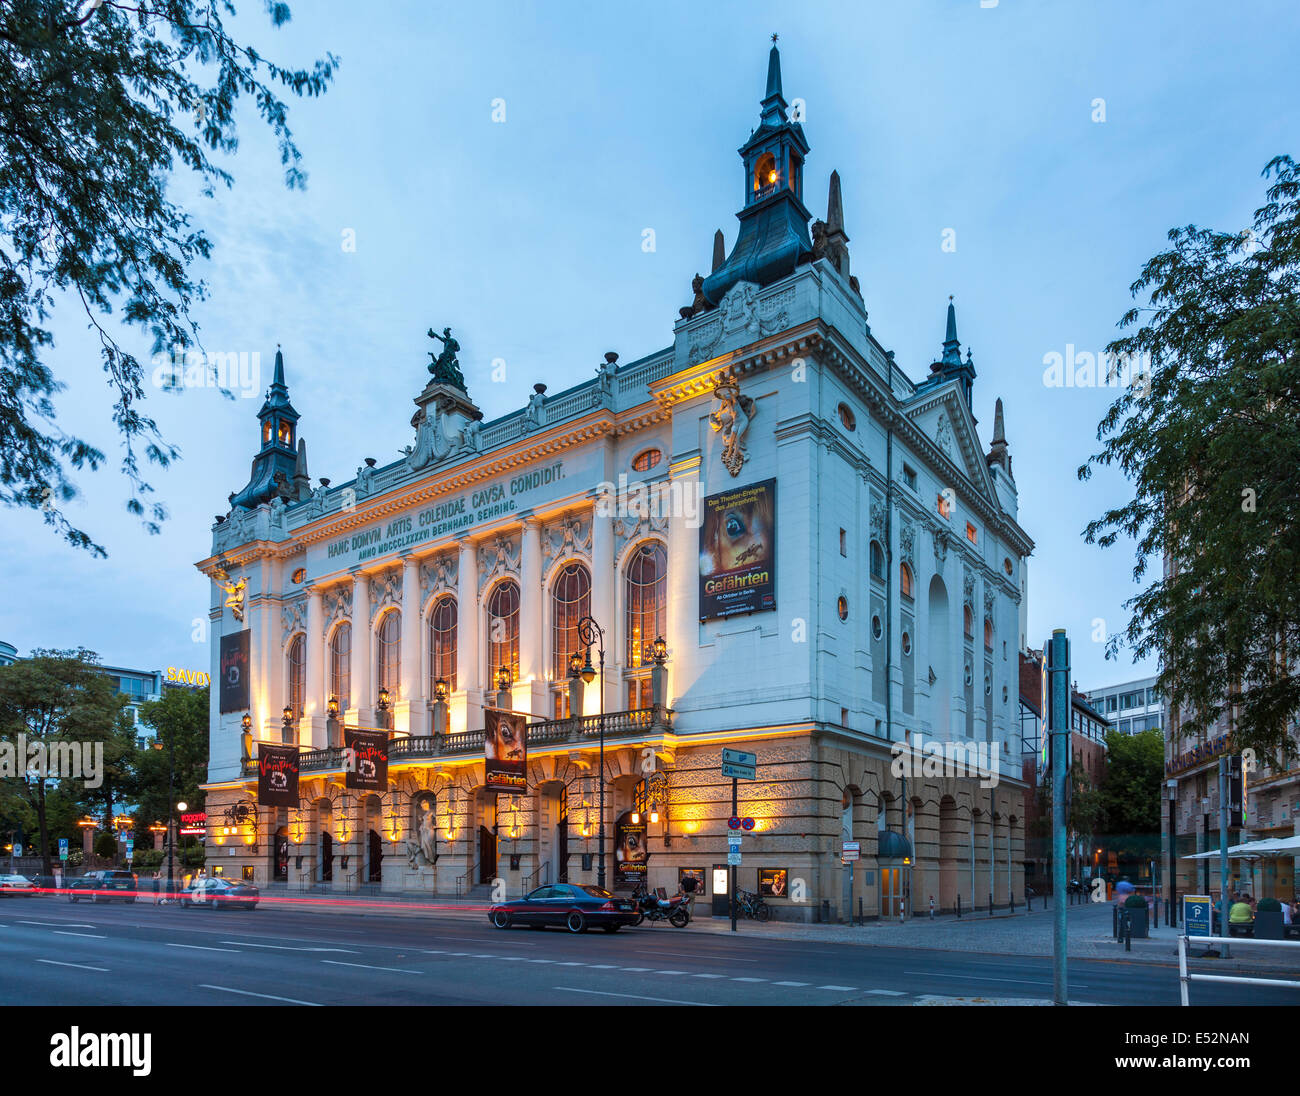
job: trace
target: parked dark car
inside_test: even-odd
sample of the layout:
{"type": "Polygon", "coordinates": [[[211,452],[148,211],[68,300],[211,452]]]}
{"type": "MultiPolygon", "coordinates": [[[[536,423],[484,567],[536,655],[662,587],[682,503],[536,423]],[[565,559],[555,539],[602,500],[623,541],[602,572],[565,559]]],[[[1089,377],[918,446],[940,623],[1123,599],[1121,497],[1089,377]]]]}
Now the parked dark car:
{"type": "Polygon", "coordinates": [[[493,905],[489,911],[489,919],[496,928],[505,929],[517,925],[540,928],[550,925],[562,926],[574,933],[585,932],[589,926],[598,926],[611,934],[623,926],[636,924],[640,916],[633,901],[618,897],[593,885],[554,884],[541,887],[521,898],[493,905]]]}
{"type": "Polygon", "coordinates": [[[12,874],[0,874],[0,897],[31,897],[35,894],[33,882],[22,875],[12,874]]]}
{"type": "Polygon", "coordinates": [[[85,898],[95,902],[116,900],[120,899],[130,903],[136,901],[137,877],[135,873],[123,870],[104,870],[91,872],[83,876],[70,880],[66,888],[68,900],[73,903],[85,898]]]}
{"type": "Polygon", "coordinates": [[[255,909],[259,899],[259,892],[255,885],[214,876],[197,878],[180,891],[180,901],[182,908],[201,906],[214,909],[233,908],[255,909]]]}

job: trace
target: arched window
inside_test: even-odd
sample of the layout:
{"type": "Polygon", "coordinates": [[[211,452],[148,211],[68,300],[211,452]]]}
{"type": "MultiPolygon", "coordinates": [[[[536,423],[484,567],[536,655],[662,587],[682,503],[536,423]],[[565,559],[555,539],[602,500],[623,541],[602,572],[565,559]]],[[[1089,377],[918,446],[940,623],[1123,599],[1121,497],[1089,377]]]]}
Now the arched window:
{"type": "Polygon", "coordinates": [[[645,665],[645,646],[666,633],[666,552],[662,543],[648,540],[633,551],[625,572],[626,665],[631,669],[645,665]]]}
{"type": "Polygon", "coordinates": [[[913,588],[913,577],[912,572],[906,562],[900,564],[900,591],[902,596],[910,600],[914,597],[913,588]]]}
{"type": "Polygon", "coordinates": [[[571,654],[583,650],[578,635],[578,623],[581,618],[590,614],[591,581],[587,567],[577,563],[570,563],[561,570],[552,587],[552,680],[563,681],[568,677],[568,661],[571,654]]]}
{"type": "Polygon", "coordinates": [[[662,458],[662,451],[656,448],[652,448],[643,451],[636,456],[631,464],[634,471],[647,471],[658,465],[662,458]]]}
{"type": "Polygon", "coordinates": [[[519,626],[520,590],[517,582],[512,579],[501,582],[492,589],[487,602],[488,674],[489,687],[495,689],[496,672],[503,666],[510,670],[512,681],[517,681],[519,676],[519,626]]]}
{"type": "Polygon", "coordinates": [[[883,549],[878,541],[872,540],[870,544],[870,569],[871,577],[881,582],[885,581],[885,559],[883,549]]]}
{"type": "Polygon", "coordinates": [[[396,703],[400,698],[401,626],[401,614],[399,610],[390,610],[381,617],[376,633],[377,655],[376,697],[379,690],[384,688],[388,690],[390,703],[396,703]]]}
{"type": "Polygon", "coordinates": [[[330,691],[338,700],[340,711],[348,710],[350,703],[351,624],[343,621],[333,632],[330,642],[331,670],[331,680],[330,691]]]}
{"type": "Polygon", "coordinates": [[[963,611],[964,633],[965,638],[969,639],[973,639],[973,614],[969,605],[963,605],[963,611]]]}
{"type": "Polygon", "coordinates": [[[776,185],[779,180],[775,157],[770,151],[760,157],[756,165],[753,186],[754,191],[759,192],[776,185]]]}
{"type": "Polygon", "coordinates": [[[993,647],[993,625],[991,619],[986,617],[984,621],[984,645],[987,651],[992,651],[993,647]]]}
{"type": "Polygon", "coordinates": [[[457,602],[454,596],[443,596],[436,601],[429,619],[428,647],[430,656],[428,697],[436,697],[434,685],[441,678],[447,682],[449,692],[454,692],[457,686],[457,633],[458,611],[457,602]]]}
{"type": "Polygon", "coordinates": [[[288,651],[288,705],[292,710],[295,718],[301,717],[304,713],[305,679],[306,662],[305,657],[305,636],[299,633],[291,641],[288,651]]]}

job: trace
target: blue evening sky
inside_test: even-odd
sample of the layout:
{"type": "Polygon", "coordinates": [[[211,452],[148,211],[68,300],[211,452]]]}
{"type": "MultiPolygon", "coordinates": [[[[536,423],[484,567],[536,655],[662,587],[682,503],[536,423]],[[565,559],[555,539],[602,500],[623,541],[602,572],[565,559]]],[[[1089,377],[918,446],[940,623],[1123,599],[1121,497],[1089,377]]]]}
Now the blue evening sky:
{"type": "Polygon", "coordinates": [[[126,512],[105,380],[83,316],[64,304],[49,362],[69,387],[58,399],[59,423],[113,454],[109,468],[84,477],[71,516],[110,550],[105,562],[67,548],[30,511],[0,513],[0,637],[20,648],[88,646],[113,665],[208,668],[207,644],[192,639],[192,620],[208,616],[209,584],[192,566],[210,551],[210,523],[248,478],[260,403],[279,341],[313,476],[348,480],[366,455],[388,463],[411,438],[412,398],[426,381],[427,327],[454,328],[471,395],[490,418],[522,405],[536,380],[556,391],[589,377],[607,349],[630,361],[667,345],[694,272],[707,272],[716,227],[733,243],[742,186],[737,149],[757,122],[771,32],[780,32],[786,98],[805,101],[808,206],[824,218],[828,173],[840,170],[852,260],[877,336],[916,380],[939,353],[948,294],[955,296],[960,340],[975,351],[975,412],[987,447],[995,397],[1003,397],[1024,527],[1037,543],[1030,565],[1030,644],[1063,625],[1073,638],[1074,676],[1085,690],[1153,672],[1155,664],[1105,663],[1093,621],[1118,631],[1134,588],[1131,545],[1100,551],[1079,536],[1087,520],[1124,499],[1126,486],[1114,473],[1076,482],[1110,392],[1043,386],[1045,354],[1102,350],[1129,301],[1128,286],[1174,224],[1244,229],[1263,198],[1262,165],[1292,145],[1300,87],[1291,77],[1300,14],[1292,3],[955,1],[789,5],[775,2],[618,4],[298,0],[291,25],[276,32],[248,0],[237,27],[265,54],[298,65],[332,50],[342,62],[334,88],[320,100],[291,101],[290,118],[310,178],[306,192],[287,192],[270,135],[245,111],[234,189],[202,201],[188,179],[175,185],[216,244],[198,316],[208,350],[260,352],[263,370],[252,397],[227,401],[214,389],[151,394],[147,406],[184,459],[150,478],[172,513],[160,536],[148,536],[126,512]],[[492,360],[505,360],[505,381],[491,382],[492,360]]]}

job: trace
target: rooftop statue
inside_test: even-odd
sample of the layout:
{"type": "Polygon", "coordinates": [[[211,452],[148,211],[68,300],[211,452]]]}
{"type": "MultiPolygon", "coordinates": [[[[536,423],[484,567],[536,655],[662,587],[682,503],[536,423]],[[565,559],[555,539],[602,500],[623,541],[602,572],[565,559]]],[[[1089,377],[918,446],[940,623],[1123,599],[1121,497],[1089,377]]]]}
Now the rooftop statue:
{"type": "Polygon", "coordinates": [[[450,328],[446,326],[442,335],[437,335],[431,327],[428,332],[428,337],[442,342],[445,348],[439,353],[429,352],[432,361],[427,367],[433,378],[433,383],[449,385],[466,392],[466,385],[460,370],[456,355],[460,348],[458,341],[451,335],[450,328]]]}

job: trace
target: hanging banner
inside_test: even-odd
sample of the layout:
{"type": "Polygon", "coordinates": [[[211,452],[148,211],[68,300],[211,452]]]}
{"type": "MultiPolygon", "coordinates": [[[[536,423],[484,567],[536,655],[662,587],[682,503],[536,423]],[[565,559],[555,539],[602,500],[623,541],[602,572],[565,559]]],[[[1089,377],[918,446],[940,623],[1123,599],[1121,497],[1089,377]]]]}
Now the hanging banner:
{"type": "Polygon", "coordinates": [[[287,807],[299,807],[299,751],[297,746],[261,742],[257,744],[258,758],[258,802],[260,806],[287,807]]]}
{"type": "Polygon", "coordinates": [[[526,730],[527,715],[494,708],[485,708],[485,786],[490,789],[510,791],[527,791],[526,767],[527,759],[526,730]]]}
{"type": "Polygon", "coordinates": [[[705,497],[700,534],[699,619],[723,618],[736,614],[775,609],[775,478],[705,497]]]}
{"type": "Polygon", "coordinates": [[[645,885],[647,880],[648,858],[647,825],[643,815],[641,821],[634,823],[630,820],[632,812],[628,811],[619,816],[614,825],[614,886],[635,889],[645,885]]]}
{"type": "Polygon", "coordinates": [[[351,789],[386,792],[388,788],[388,759],[389,737],[387,731],[366,731],[348,728],[345,738],[345,754],[344,763],[346,788],[351,789]]]}
{"type": "Polygon", "coordinates": [[[221,713],[247,711],[250,706],[250,680],[249,675],[250,653],[250,630],[246,629],[240,632],[222,635],[220,639],[220,684],[219,693],[221,713]]]}

